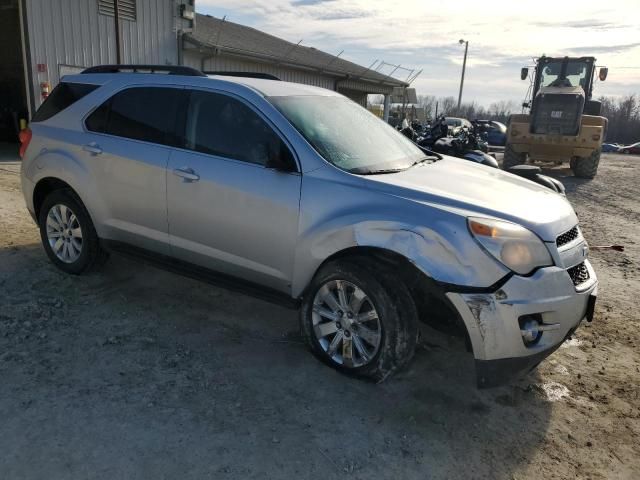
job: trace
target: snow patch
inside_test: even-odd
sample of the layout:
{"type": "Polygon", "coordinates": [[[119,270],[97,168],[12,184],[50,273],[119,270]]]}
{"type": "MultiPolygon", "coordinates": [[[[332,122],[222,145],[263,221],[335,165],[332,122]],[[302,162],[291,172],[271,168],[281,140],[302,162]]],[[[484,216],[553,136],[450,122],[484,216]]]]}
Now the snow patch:
{"type": "Polygon", "coordinates": [[[560,383],[554,382],[546,382],[548,383],[543,383],[540,387],[545,396],[548,401],[553,402],[557,401],[569,396],[570,392],[568,388],[560,383]]]}

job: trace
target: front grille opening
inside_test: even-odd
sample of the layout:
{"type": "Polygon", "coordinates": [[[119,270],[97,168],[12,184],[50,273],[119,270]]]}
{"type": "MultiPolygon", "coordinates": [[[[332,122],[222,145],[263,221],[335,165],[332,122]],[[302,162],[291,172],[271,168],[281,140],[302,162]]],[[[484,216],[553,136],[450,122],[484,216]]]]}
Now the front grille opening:
{"type": "Polygon", "coordinates": [[[531,133],[537,134],[574,136],[579,133],[581,117],[584,104],[584,97],[577,94],[541,94],[535,98],[532,112],[531,133]]]}
{"type": "Polygon", "coordinates": [[[583,262],[566,270],[568,273],[574,285],[577,286],[582,284],[586,282],[590,277],[586,264],[583,262]]]}
{"type": "Polygon", "coordinates": [[[556,240],[557,247],[560,247],[564,245],[569,243],[579,237],[579,231],[577,225],[568,231],[558,236],[556,240]]]}

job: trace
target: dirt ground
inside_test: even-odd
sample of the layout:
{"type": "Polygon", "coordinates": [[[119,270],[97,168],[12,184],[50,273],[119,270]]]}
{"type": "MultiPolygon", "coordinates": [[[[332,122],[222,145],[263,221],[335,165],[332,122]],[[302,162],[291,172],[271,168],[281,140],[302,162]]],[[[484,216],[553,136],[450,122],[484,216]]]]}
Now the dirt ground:
{"type": "Polygon", "coordinates": [[[640,157],[605,155],[595,181],[575,180],[565,168],[552,170],[564,182],[590,245],[624,243],[626,252],[592,252],[591,257],[601,281],[596,317],[534,372],[514,386],[477,391],[471,358],[460,342],[427,330],[411,368],[380,386],[348,378],[320,364],[306,350],[299,339],[296,312],[114,256],[102,271],[85,277],[68,276],[56,270],[47,260],[20,193],[18,163],[0,163],[0,479],[128,478],[235,479],[265,478],[516,479],[533,478],[640,479],[640,318],[637,305],[640,294],[640,157]]]}

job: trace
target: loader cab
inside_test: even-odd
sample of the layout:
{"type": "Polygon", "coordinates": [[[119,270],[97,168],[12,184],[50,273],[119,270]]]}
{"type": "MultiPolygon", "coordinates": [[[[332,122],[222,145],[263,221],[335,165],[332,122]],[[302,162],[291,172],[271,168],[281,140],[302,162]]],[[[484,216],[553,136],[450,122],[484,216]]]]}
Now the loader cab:
{"type": "Polygon", "coordinates": [[[593,90],[593,84],[595,69],[595,57],[585,57],[573,58],[569,57],[555,58],[543,56],[539,58],[535,70],[534,89],[533,94],[534,102],[537,94],[541,88],[550,87],[570,88],[575,87],[581,87],[587,100],[591,99],[593,90]]]}

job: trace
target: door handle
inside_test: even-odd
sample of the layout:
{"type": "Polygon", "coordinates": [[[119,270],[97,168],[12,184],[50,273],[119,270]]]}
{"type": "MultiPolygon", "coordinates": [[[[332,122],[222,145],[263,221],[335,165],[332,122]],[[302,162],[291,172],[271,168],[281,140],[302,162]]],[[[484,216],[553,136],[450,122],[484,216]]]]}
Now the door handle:
{"type": "Polygon", "coordinates": [[[102,153],[104,151],[94,142],[92,142],[92,143],[84,145],[82,148],[83,150],[92,154],[93,155],[97,155],[102,153]]]}
{"type": "Polygon", "coordinates": [[[199,180],[200,176],[194,172],[191,168],[184,167],[182,168],[177,168],[173,170],[174,175],[183,178],[185,182],[194,182],[199,180]]]}

